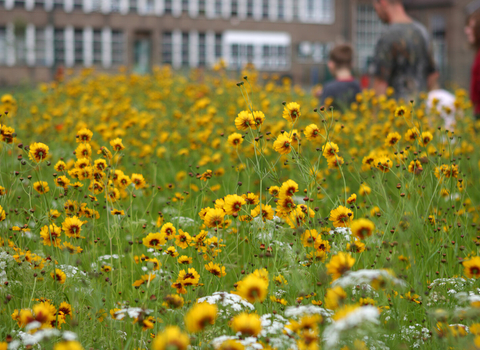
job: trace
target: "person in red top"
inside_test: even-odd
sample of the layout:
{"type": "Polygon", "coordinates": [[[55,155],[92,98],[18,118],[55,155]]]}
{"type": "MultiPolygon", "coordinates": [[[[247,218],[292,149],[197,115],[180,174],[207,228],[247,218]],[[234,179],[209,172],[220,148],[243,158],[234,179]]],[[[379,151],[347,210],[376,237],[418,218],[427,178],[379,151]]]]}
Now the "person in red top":
{"type": "Polygon", "coordinates": [[[468,17],[467,23],[465,27],[465,32],[468,41],[476,51],[475,57],[471,72],[470,97],[474,107],[474,111],[476,119],[479,120],[480,118],[480,10],[475,12],[468,17]]]}

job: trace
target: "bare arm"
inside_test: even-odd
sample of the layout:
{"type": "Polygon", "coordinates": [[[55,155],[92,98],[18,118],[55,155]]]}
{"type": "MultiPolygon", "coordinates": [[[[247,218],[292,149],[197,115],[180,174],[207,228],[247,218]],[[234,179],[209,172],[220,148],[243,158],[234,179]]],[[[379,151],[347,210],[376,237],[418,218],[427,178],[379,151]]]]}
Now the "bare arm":
{"type": "Polygon", "coordinates": [[[438,79],[439,79],[439,75],[438,71],[436,71],[432,73],[427,77],[427,87],[428,91],[434,90],[439,88],[438,79]]]}
{"type": "Polygon", "coordinates": [[[380,78],[376,77],[375,76],[373,83],[373,88],[377,96],[384,95],[385,95],[388,87],[388,83],[384,80],[380,78]]]}

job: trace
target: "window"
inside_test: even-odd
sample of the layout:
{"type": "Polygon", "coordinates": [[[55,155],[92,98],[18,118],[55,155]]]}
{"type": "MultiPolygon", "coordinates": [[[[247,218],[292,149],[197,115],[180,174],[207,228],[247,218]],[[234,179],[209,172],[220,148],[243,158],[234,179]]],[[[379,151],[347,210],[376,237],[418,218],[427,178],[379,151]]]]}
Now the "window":
{"type": "MultiPolygon", "coordinates": [[[[329,23],[333,22],[334,16],[334,0],[305,0],[305,14],[306,14],[305,18],[307,22],[324,23],[329,23]]],[[[298,6],[298,4],[294,4],[294,6],[298,6]]],[[[294,11],[295,14],[295,8],[294,11]]]]}
{"type": "Polygon", "coordinates": [[[64,29],[55,28],[54,31],[54,61],[56,65],[63,64],[65,63],[65,36],[64,29]]]}
{"type": "Polygon", "coordinates": [[[222,58],[223,54],[222,36],[221,34],[215,34],[215,61],[216,61],[222,58]]]}
{"type": "Polygon", "coordinates": [[[146,0],[145,7],[146,5],[145,10],[146,14],[153,14],[154,10],[154,0],[146,0]]]}
{"type": "Polygon", "coordinates": [[[361,4],[357,6],[357,20],[356,27],[357,25],[356,40],[356,60],[357,66],[363,73],[367,70],[370,63],[373,59],[373,55],[376,43],[385,28],[384,26],[378,17],[372,5],[361,4]]]}
{"type": "MultiPolygon", "coordinates": [[[[0,9],[4,7],[5,5],[5,0],[0,0],[0,9]]],[[[1,60],[0,63],[1,65],[1,60]]]]}
{"type": "Polygon", "coordinates": [[[14,0],[14,7],[19,8],[24,8],[25,6],[25,0],[14,0]]]}
{"type": "Polygon", "coordinates": [[[112,33],[112,63],[115,64],[124,64],[124,36],[122,31],[117,30],[113,30],[112,33]]]}
{"type": "Polygon", "coordinates": [[[73,0],[73,8],[76,9],[82,9],[83,7],[83,0],[73,0]]]}
{"type": "Polygon", "coordinates": [[[182,13],[188,13],[189,9],[189,0],[181,0],[181,5],[182,13]]]}
{"type": "Polygon", "coordinates": [[[45,0],[35,0],[34,2],[34,6],[37,8],[44,8],[45,4],[45,0]]]}
{"type": "Polygon", "coordinates": [[[46,44],[45,29],[43,28],[35,28],[35,64],[39,66],[46,66],[46,44]]]}
{"type": "Polygon", "coordinates": [[[264,19],[268,19],[269,17],[269,0],[262,0],[262,18],[264,19]]]}
{"type": "Polygon", "coordinates": [[[4,27],[0,27],[0,65],[2,65],[6,64],[6,49],[7,45],[6,34],[6,28],[4,27]]]}
{"type": "Polygon", "coordinates": [[[285,0],[277,0],[277,15],[279,20],[284,20],[285,18],[285,0]]]}
{"type": "Polygon", "coordinates": [[[172,14],[172,0],[165,0],[164,5],[164,10],[165,14],[172,14]]]}
{"type": "Polygon", "coordinates": [[[288,68],[288,64],[289,60],[288,55],[288,47],[283,45],[274,45],[264,44],[262,48],[262,54],[261,69],[270,70],[282,70],[288,68]]]}
{"type": "Polygon", "coordinates": [[[102,33],[100,29],[94,29],[93,32],[93,62],[94,64],[98,64],[102,62],[102,33]]]}
{"type": "Polygon", "coordinates": [[[102,8],[102,1],[100,0],[92,0],[92,11],[97,12],[101,12],[102,8]]]}
{"type": "Polygon", "coordinates": [[[138,0],[129,0],[129,12],[137,12],[138,8],[138,0]]]}
{"type": "Polygon", "coordinates": [[[238,9],[239,3],[238,5],[239,0],[231,0],[231,16],[234,17],[238,16],[238,9]]]}
{"type": "Polygon", "coordinates": [[[220,17],[222,14],[222,0],[214,0],[214,12],[216,17],[220,17]]]}
{"type": "Polygon", "coordinates": [[[234,68],[240,69],[241,68],[248,63],[253,63],[254,57],[254,46],[251,44],[232,44],[230,48],[231,48],[231,60],[230,65],[234,68]]]}
{"type": "Polygon", "coordinates": [[[188,67],[189,65],[189,34],[185,32],[183,34],[182,32],[181,51],[181,65],[185,67],[188,67]]]}
{"type": "Polygon", "coordinates": [[[247,0],[247,17],[249,18],[253,17],[254,4],[254,0],[247,0]]]}
{"type": "Polygon", "coordinates": [[[334,17],[334,0],[321,0],[319,3],[319,11],[320,9],[319,17],[318,21],[322,23],[329,23],[333,21],[334,17]]]}
{"type": "Polygon", "coordinates": [[[64,0],[53,0],[53,9],[62,9],[64,6],[64,0]]]}
{"type": "Polygon", "coordinates": [[[81,29],[75,29],[74,32],[74,63],[77,64],[83,64],[83,30],[81,29]]]}
{"type": "Polygon", "coordinates": [[[315,11],[314,0],[306,0],[306,11],[305,9],[306,18],[309,20],[314,20],[315,18],[315,11]]]}
{"type": "Polygon", "coordinates": [[[121,0],[111,0],[111,12],[120,12],[121,2],[121,0]]]}
{"type": "Polygon", "coordinates": [[[172,36],[172,32],[164,32],[162,36],[162,41],[161,45],[162,49],[162,63],[165,64],[172,64],[173,60],[172,54],[173,48],[172,36]]]}
{"type": "Polygon", "coordinates": [[[292,4],[293,8],[292,9],[292,14],[293,20],[299,20],[300,18],[300,13],[299,2],[297,1],[293,1],[292,4]]]}
{"type": "Polygon", "coordinates": [[[247,64],[255,64],[257,69],[268,70],[285,70],[289,68],[291,61],[289,56],[291,42],[291,38],[289,34],[284,32],[260,32],[230,31],[228,30],[223,33],[222,40],[228,52],[224,55],[228,60],[226,63],[230,69],[240,69],[247,64]]]}
{"type": "Polygon", "coordinates": [[[198,65],[202,67],[206,65],[206,34],[204,33],[200,33],[198,38],[199,42],[198,41],[199,45],[198,54],[199,54],[198,61],[198,65]]]}
{"type": "Polygon", "coordinates": [[[441,15],[433,15],[431,18],[432,44],[433,54],[434,60],[441,74],[439,75],[443,76],[447,67],[447,56],[446,29],[445,18],[441,15]]]}
{"type": "Polygon", "coordinates": [[[14,35],[15,37],[14,42],[15,56],[15,60],[17,65],[22,65],[26,64],[26,27],[21,25],[19,27],[15,26],[14,31],[14,35]]]}
{"type": "Polygon", "coordinates": [[[206,11],[206,0],[198,0],[198,10],[200,15],[205,15],[206,11]]]}

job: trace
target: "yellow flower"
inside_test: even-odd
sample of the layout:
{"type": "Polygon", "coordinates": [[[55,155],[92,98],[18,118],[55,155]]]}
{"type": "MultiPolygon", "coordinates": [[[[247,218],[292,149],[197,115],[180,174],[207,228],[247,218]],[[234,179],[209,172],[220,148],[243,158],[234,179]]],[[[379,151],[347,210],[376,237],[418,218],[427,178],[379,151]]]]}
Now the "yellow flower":
{"type": "Polygon", "coordinates": [[[295,123],[297,120],[301,115],[300,110],[300,106],[298,103],[294,102],[290,102],[284,106],[283,114],[283,118],[292,123],[295,123]]]}
{"type": "Polygon", "coordinates": [[[114,139],[115,140],[110,141],[110,145],[112,146],[113,150],[117,152],[120,151],[124,150],[125,148],[122,142],[122,139],[118,138],[114,139]]]}
{"type": "Polygon", "coordinates": [[[46,145],[42,143],[34,143],[30,145],[29,150],[29,158],[33,161],[37,162],[37,163],[41,162],[46,159],[48,155],[49,147],[46,145]]]}
{"type": "Polygon", "coordinates": [[[259,277],[254,274],[250,274],[241,281],[239,283],[237,290],[237,294],[252,303],[257,301],[262,302],[266,298],[268,291],[268,283],[263,278],[259,277]]]}
{"type": "Polygon", "coordinates": [[[224,220],[225,212],[221,209],[209,209],[206,213],[204,218],[204,222],[207,227],[215,228],[216,227],[221,226],[224,220]]]}
{"type": "Polygon", "coordinates": [[[144,188],[146,186],[146,182],[142,174],[132,174],[131,178],[131,182],[135,184],[135,188],[138,189],[144,188]]]}
{"type": "Polygon", "coordinates": [[[93,134],[89,129],[85,128],[83,128],[77,133],[76,138],[76,142],[79,143],[87,143],[91,141],[93,134]]]}
{"type": "Polygon", "coordinates": [[[62,228],[65,233],[67,237],[76,238],[80,238],[81,228],[82,224],[83,226],[83,221],[79,220],[77,216],[72,216],[74,217],[67,217],[63,223],[62,224],[62,228]]]}
{"type": "Polygon", "coordinates": [[[347,296],[346,292],[344,291],[342,287],[338,286],[332,288],[328,288],[325,295],[325,308],[332,310],[336,309],[346,300],[347,296]]]}
{"type": "Polygon", "coordinates": [[[282,198],[287,197],[285,196],[292,197],[297,191],[298,193],[298,185],[295,181],[291,180],[287,180],[289,181],[284,182],[280,188],[279,193],[279,197],[282,198]]]}
{"type": "Polygon", "coordinates": [[[351,222],[352,221],[354,216],[352,211],[349,209],[343,206],[339,206],[339,207],[331,211],[329,220],[333,222],[334,227],[349,227],[351,222]]]}
{"type": "Polygon", "coordinates": [[[183,307],[184,303],[184,298],[177,294],[170,294],[165,297],[164,298],[164,302],[168,308],[177,309],[183,307]]]}
{"type": "Polygon", "coordinates": [[[355,203],[357,198],[357,196],[355,193],[353,194],[347,199],[347,203],[350,204],[355,203]]]}
{"type": "Polygon", "coordinates": [[[227,195],[224,199],[225,204],[223,208],[228,216],[229,215],[237,216],[243,205],[247,204],[244,198],[235,194],[236,195],[227,195]]]}
{"type": "Polygon", "coordinates": [[[292,140],[288,135],[287,133],[282,133],[277,139],[274,143],[273,146],[274,150],[279,153],[283,155],[283,154],[287,154],[291,152],[291,145],[293,141],[292,140]]]}
{"type": "Polygon", "coordinates": [[[401,106],[397,108],[396,107],[395,114],[394,112],[395,117],[402,117],[406,116],[408,112],[405,106],[401,106]]]}
{"type": "Polygon", "coordinates": [[[210,263],[205,265],[205,269],[211,273],[215,276],[219,277],[223,277],[226,275],[225,268],[225,267],[218,264],[213,264],[215,263],[211,262],[210,263]]]}
{"type": "Polygon", "coordinates": [[[166,235],[161,233],[156,232],[158,233],[150,233],[145,237],[143,239],[143,245],[150,248],[159,249],[166,243],[166,235]]]}
{"type": "Polygon", "coordinates": [[[305,129],[304,133],[306,138],[311,141],[318,140],[322,139],[321,138],[321,132],[319,128],[316,124],[309,124],[305,129]]]}
{"type": "Polygon", "coordinates": [[[245,350],[245,348],[243,344],[236,340],[232,339],[228,339],[224,341],[220,344],[220,346],[215,350],[245,350]]]}
{"type": "Polygon", "coordinates": [[[337,144],[332,142],[327,142],[323,147],[322,145],[322,150],[323,156],[327,159],[335,158],[338,157],[339,148],[337,144]]]}
{"type": "Polygon", "coordinates": [[[164,331],[156,335],[153,341],[152,346],[152,350],[187,350],[190,343],[189,336],[181,331],[179,327],[175,326],[167,326],[164,331]]]}
{"type": "Polygon", "coordinates": [[[463,262],[462,264],[464,268],[464,273],[466,277],[471,278],[476,278],[476,279],[480,278],[480,257],[476,256],[472,258],[463,262]]]}
{"type": "Polygon", "coordinates": [[[401,135],[397,132],[392,132],[388,134],[387,137],[385,141],[385,146],[390,147],[392,147],[400,141],[401,137],[401,135]]]}
{"type": "Polygon", "coordinates": [[[355,260],[351,255],[343,252],[339,252],[339,253],[331,258],[330,262],[326,265],[327,269],[327,273],[332,276],[332,279],[335,280],[342,276],[345,272],[349,271],[354,264],[355,260]]]}
{"type": "Polygon", "coordinates": [[[59,269],[55,269],[55,275],[52,271],[50,275],[52,279],[56,280],[58,283],[63,284],[65,283],[66,279],[66,275],[63,271],[59,269]]]}
{"type": "Polygon", "coordinates": [[[355,304],[353,305],[346,305],[340,308],[332,317],[332,318],[334,321],[338,321],[345,318],[351,313],[357,310],[360,306],[361,305],[355,304]]]}
{"type": "Polygon", "coordinates": [[[141,275],[141,279],[137,280],[133,283],[133,286],[137,288],[144,284],[144,283],[148,283],[155,279],[156,277],[156,275],[152,274],[141,275]]]}
{"type": "Polygon", "coordinates": [[[40,235],[43,240],[43,244],[49,246],[54,245],[52,246],[58,247],[60,243],[61,228],[57,226],[54,224],[48,226],[44,226],[41,228],[40,235]]]}
{"type": "Polygon", "coordinates": [[[242,144],[244,140],[242,135],[238,133],[234,133],[228,136],[228,142],[231,146],[236,147],[237,147],[242,144]]]}
{"type": "Polygon", "coordinates": [[[423,169],[421,162],[418,160],[412,160],[409,165],[408,167],[408,171],[413,174],[418,175],[422,173],[423,169]]]}
{"type": "Polygon", "coordinates": [[[369,219],[360,218],[360,219],[352,221],[351,225],[350,226],[353,236],[354,236],[360,239],[364,239],[372,235],[375,228],[375,227],[372,221],[368,220],[369,219]]]}
{"type": "Polygon", "coordinates": [[[75,156],[76,154],[77,159],[88,158],[91,156],[92,152],[92,150],[90,144],[86,143],[83,143],[79,144],[75,151],[75,156]]]}
{"type": "Polygon", "coordinates": [[[250,128],[255,126],[255,121],[252,114],[248,111],[244,111],[240,112],[235,120],[235,126],[236,126],[238,130],[246,130],[250,128]]]}
{"type": "Polygon", "coordinates": [[[393,164],[391,160],[386,156],[381,156],[377,158],[376,157],[374,161],[376,168],[377,168],[383,172],[385,173],[389,172],[389,171],[393,164]]]}
{"type": "Polygon", "coordinates": [[[35,182],[33,185],[34,190],[38,192],[39,194],[43,194],[48,193],[50,189],[49,188],[48,183],[44,181],[37,181],[39,182],[35,182]]]}
{"type": "Polygon", "coordinates": [[[433,136],[430,132],[426,131],[427,132],[422,132],[420,140],[420,145],[425,147],[431,140],[432,142],[433,136]]]}
{"type": "Polygon", "coordinates": [[[217,315],[217,306],[210,304],[206,302],[195,304],[188,312],[185,316],[185,325],[188,331],[192,333],[196,333],[204,330],[209,324],[214,325],[217,315]]]}
{"type": "Polygon", "coordinates": [[[200,276],[197,271],[193,268],[188,268],[188,270],[187,271],[183,270],[180,271],[178,276],[176,281],[180,283],[184,286],[194,286],[198,285],[200,277],[200,276]]]}
{"type": "Polygon", "coordinates": [[[256,337],[260,333],[262,328],[260,316],[256,314],[241,313],[236,316],[233,319],[230,326],[235,333],[240,332],[244,336],[249,336],[256,337]]]}

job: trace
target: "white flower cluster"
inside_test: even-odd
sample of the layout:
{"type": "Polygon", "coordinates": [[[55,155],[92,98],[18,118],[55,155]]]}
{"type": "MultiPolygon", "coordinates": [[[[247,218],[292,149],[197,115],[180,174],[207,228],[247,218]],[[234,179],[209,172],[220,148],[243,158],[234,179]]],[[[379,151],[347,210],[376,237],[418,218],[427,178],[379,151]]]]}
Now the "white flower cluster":
{"type": "Polygon", "coordinates": [[[350,241],[352,232],[351,232],[350,228],[346,227],[338,227],[333,230],[329,231],[329,233],[330,235],[339,234],[343,235],[346,240],[350,241]]]}
{"type": "Polygon", "coordinates": [[[3,284],[8,281],[7,280],[7,275],[6,271],[8,265],[13,265],[11,264],[14,260],[14,258],[9,254],[5,251],[1,251],[0,254],[0,283],[3,284]]]}
{"type": "Polygon", "coordinates": [[[230,339],[236,340],[242,344],[245,348],[247,350],[259,350],[264,348],[261,344],[257,343],[257,338],[253,337],[248,337],[244,339],[239,339],[238,337],[234,336],[228,336],[224,335],[213,339],[211,343],[215,349],[218,349],[223,342],[230,339]]]}
{"type": "Polygon", "coordinates": [[[33,346],[38,344],[44,340],[47,340],[51,338],[61,336],[64,341],[70,341],[77,340],[77,334],[73,332],[69,331],[61,331],[55,328],[51,328],[41,329],[32,334],[28,332],[28,331],[39,327],[40,325],[38,322],[34,321],[29,324],[28,326],[27,332],[13,330],[12,332],[14,336],[17,335],[19,339],[13,340],[8,346],[8,350],[16,350],[21,347],[28,346],[33,346]]]}
{"type": "Polygon", "coordinates": [[[379,311],[376,307],[368,305],[368,306],[359,307],[355,310],[346,315],[347,316],[337,321],[332,322],[332,324],[326,327],[323,333],[323,337],[325,344],[327,348],[332,348],[336,346],[340,339],[341,332],[343,332],[364,324],[365,323],[372,323],[379,324],[379,311]]]}
{"type": "Polygon", "coordinates": [[[316,305],[301,305],[299,306],[290,306],[286,308],[285,312],[285,316],[288,317],[297,318],[304,315],[311,315],[318,314],[329,319],[333,315],[333,311],[328,310],[316,305]]]}
{"type": "Polygon", "coordinates": [[[70,278],[71,278],[77,275],[78,274],[81,276],[86,277],[87,275],[86,273],[82,271],[78,268],[74,266],[70,265],[59,265],[58,268],[64,272],[65,272],[66,276],[70,278]]]}
{"type": "Polygon", "coordinates": [[[403,280],[399,279],[392,275],[386,270],[380,269],[364,269],[356,271],[350,271],[345,274],[341,277],[332,283],[332,287],[339,286],[345,288],[365,284],[370,285],[372,281],[380,278],[393,284],[397,286],[402,286],[402,287],[406,285],[403,280]]]}
{"type": "MultiPolygon", "coordinates": [[[[215,292],[210,296],[202,297],[197,300],[198,303],[206,302],[210,304],[218,304],[232,309],[233,311],[238,312],[247,309],[254,310],[255,308],[253,305],[238,295],[225,292],[215,292]]],[[[230,314],[230,310],[219,310],[219,314],[226,316],[230,314]]]]}
{"type": "Polygon", "coordinates": [[[177,217],[172,217],[171,220],[173,222],[178,222],[178,225],[183,226],[190,226],[194,225],[195,221],[192,218],[180,216],[175,216],[177,217]]]}
{"type": "Polygon", "coordinates": [[[127,307],[129,308],[125,308],[118,310],[114,313],[115,319],[120,320],[124,318],[126,314],[131,318],[138,318],[140,314],[143,314],[148,315],[154,311],[155,310],[148,309],[144,309],[137,307],[127,307]]]}

